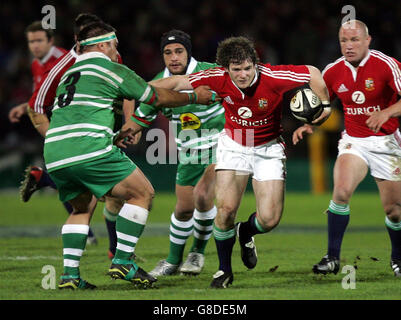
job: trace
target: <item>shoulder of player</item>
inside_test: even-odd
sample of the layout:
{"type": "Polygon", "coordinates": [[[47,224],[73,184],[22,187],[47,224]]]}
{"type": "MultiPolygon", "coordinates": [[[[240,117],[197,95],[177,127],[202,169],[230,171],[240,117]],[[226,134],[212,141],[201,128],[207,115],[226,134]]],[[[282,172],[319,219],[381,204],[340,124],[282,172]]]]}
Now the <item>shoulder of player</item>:
{"type": "Polygon", "coordinates": [[[55,47],[54,51],[53,52],[53,56],[57,58],[57,59],[64,55],[68,53],[69,51],[61,47],[55,47]]]}
{"type": "Polygon", "coordinates": [[[56,60],[55,62],[47,71],[48,74],[53,76],[53,77],[57,75],[58,74],[62,74],[70,67],[74,64],[76,60],[76,56],[69,51],[65,53],[56,60]]]}
{"type": "Polygon", "coordinates": [[[370,50],[370,55],[375,64],[381,64],[385,67],[389,68],[391,71],[395,70],[399,71],[401,65],[399,61],[394,58],[387,55],[377,50],[370,50]]]}
{"type": "Polygon", "coordinates": [[[310,76],[307,67],[304,65],[271,65],[267,63],[258,63],[257,68],[260,73],[261,77],[266,77],[280,79],[288,79],[290,80],[296,78],[296,79],[305,78],[305,80],[308,80],[310,76]],[[305,68],[299,68],[303,66],[305,68]]]}
{"type": "Polygon", "coordinates": [[[322,71],[322,76],[328,75],[334,72],[339,68],[344,67],[344,65],[345,57],[343,56],[333,62],[328,64],[322,71]]]}
{"type": "Polygon", "coordinates": [[[194,74],[198,76],[199,74],[203,76],[204,77],[209,77],[207,78],[214,77],[223,77],[225,74],[226,73],[223,67],[218,66],[218,65],[211,64],[207,66],[205,64],[202,69],[197,67],[191,75],[190,73],[190,77],[192,77],[194,74]]]}

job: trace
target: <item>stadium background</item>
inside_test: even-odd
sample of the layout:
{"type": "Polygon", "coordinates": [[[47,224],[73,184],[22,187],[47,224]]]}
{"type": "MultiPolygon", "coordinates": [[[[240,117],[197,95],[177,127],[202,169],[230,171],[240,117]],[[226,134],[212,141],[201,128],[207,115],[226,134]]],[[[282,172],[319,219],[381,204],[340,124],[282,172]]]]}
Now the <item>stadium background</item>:
{"type": "MultiPolygon", "coordinates": [[[[25,166],[30,163],[41,164],[43,140],[33,128],[27,116],[18,124],[11,124],[6,116],[12,107],[29,99],[32,88],[30,68],[32,58],[29,54],[24,33],[25,27],[33,21],[42,19],[45,15],[41,13],[42,6],[50,4],[56,8],[56,45],[69,49],[73,45],[72,22],[79,12],[92,12],[116,28],[120,44],[119,49],[125,64],[149,81],[162,67],[159,43],[161,34],[173,28],[182,29],[192,36],[193,56],[200,61],[214,61],[218,42],[231,35],[245,35],[254,40],[262,62],[269,62],[273,64],[311,64],[321,69],[340,56],[337,34],[339,26],[344,15],[340,12],[344,5],[354,5],[356,12],[356,17],[367,24],[373,39],[371,47],[401,60],[401,1],[379,1],[293,1],[287,0],[253,1],[205,0],[199,1],[177,0],[144,0],[111,2],[102,0],[90,3],[78,0],[62,1],[5,1],[0,4],[0,161],[0,189],[13,188],[18,186],[25,166]]],[[[312,188],[308,158],[311,147],[304,141],[295,147],[291,144],[290,134],[299,124],[285,109],[283,119],[284,135],[288,148],[288,174],[287,191],[307,191],[312,188]]],[[[157,191],[170,191],[174,188],[175,165],[151,166],[146,162],[145,155],[147,144],[144,132],[141,144],[127,151],[149,178],[157,191]]],[[[323,142],[311,148],[315,150],[320,148],[327,153],[327,160],[321,163],[327,175],[326,191],[331,187],[331,169],[337,152],[336,145],[342,126],[341,117],[322,133],[323,142]]],[[[369,176],[357,190],[375,190],[375,185],[369,176]]],[[[161,116],[153,126],[167,128],[167,122],[161,116]]]]}

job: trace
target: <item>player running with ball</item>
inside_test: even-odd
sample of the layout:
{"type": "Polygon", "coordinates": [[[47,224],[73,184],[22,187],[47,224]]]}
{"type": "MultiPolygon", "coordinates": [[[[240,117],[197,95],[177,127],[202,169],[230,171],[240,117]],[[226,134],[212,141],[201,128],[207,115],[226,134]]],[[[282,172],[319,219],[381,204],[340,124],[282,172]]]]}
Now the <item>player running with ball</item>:
{"type": "MultiPolygon", "coordinates": [[[[190,90],[206,84],[222,98],[225,111],[225,129],[220,135],[217,148],[216,185],[217,214],[214,222],[213,231],[219,259],[219,269],[213,277],[211,288],[227,288],[233,281],[233,272],[231,264],[231,256],[237,233],[241,249],[241,255],[244,265],[251,269],[255,267],[257,262],[256,250],[253,238],[255,234],[267,233],[278,225],[283,211],[285,182],[285,146],[280,135],[282,131],[281,120],[284,93],[290,90],[308,83],[322,101],[329,101],[328,92],[319,70],[311,66],[295,66],[289,65],[275,66],[259,63],[253,43],[244,37],[231,37],[222,42],[218,45],[216,62],[223,67],[206,70],[190,75],[180,75],[154,81],[153,85],[178,90],[190,90]],[[236,215],[250,174],[253,178],[252,182],[256,201],[256,211],[250,215],[248,221],[235,225],[236,215]]],[[[320,123],[329,115],[325,111],[315,122],[320,123]]]]}

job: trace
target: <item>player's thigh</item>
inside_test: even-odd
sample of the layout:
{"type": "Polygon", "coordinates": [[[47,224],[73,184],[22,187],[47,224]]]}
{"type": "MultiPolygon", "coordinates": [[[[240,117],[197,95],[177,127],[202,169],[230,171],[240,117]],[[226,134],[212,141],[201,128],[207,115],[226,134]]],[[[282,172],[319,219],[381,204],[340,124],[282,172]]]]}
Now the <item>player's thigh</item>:
{"type": "Polygon", "coordinates": [[[192,217],[195,206],[194,203],[194,187],[192,186],[184,186],[176,184],[175,193],[176,191],[176,200],[175,213],[175,217],[180,220],[188,220],[192,217]]]}
{"type": "Polygon", "coordinates": [[[401,181],[392,181],[375,178],[376,183],[378,187],[383,207],[386,214],[392,221],[399,222],[401,219],[401,181]]]}
{"type": "Polygon", "coordinates": [[[285,185],[285,180],[274,180],[260,181],[253,179],[252,184],[255,195],[256,201],[256,208],[258,216],[262,223],[264,228],[268,229],[272,228],[278,224],[282,215],[284,205],[285,185]]]}
{"type": "Polygon", "coordinates": [[[358,156],[353,154],[341,154],[337,159],[335,163],[333,176],[334,180],[334,198],[339,198],[336,200],[350,200],[344,198],[349,198],[353,193],[358,185],[365,177],[368,171],[368,166],[365,160],[358,156]]]}
{"type": "Polygon", "coordinates": [[[143,173],[137,166],[134,171],[124,179],[115,185],[111,190],[110,195],[127,201],[130,204],[140,205],[148,204],[144,207],[150,206],[151,201],[154,196],[154,191],[153,187],[150,182],[143,173]]]}
{"type": "Polygon", "coordinates": [[[216,200],[218,211],[219,216],[225,215],[221,218],[226,218],[231,217],[232,222],[240,205],[243,194],[246,188],[249,177],[249,174],[236,171],[232,170],[218,170],[216,173],[216,200]]]}

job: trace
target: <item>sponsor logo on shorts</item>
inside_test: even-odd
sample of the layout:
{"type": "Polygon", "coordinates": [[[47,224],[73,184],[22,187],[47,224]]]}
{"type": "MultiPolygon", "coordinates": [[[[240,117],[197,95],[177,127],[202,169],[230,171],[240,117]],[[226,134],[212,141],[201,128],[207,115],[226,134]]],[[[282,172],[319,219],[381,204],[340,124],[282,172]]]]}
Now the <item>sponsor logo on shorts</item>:
{"type": "Polygon", "coordinates": [[[401,174],[401,170],[398,166],[393,172],[394,175],[400,175],[401,174]]]}
{"type": "Polygon", "coordinates": [[[351,143],[348,143],[345,145],[345,149],[351,149],[352,145],[351,143]]]}
{"type": "Polygon", "coordinates": [[[365,80],[365,88],[367,91],[371,91],[375,90],[374,82],[373,78],[369,78],[365,80]]]}
{"type": "Polygon", "coordinates": [[[201,126],[201,122],[199,118],[195,115],[192,113],[184,113],[180,115],[182,130],[187,130],[191,129],[193,130],[197,129],[201,126]]]}

